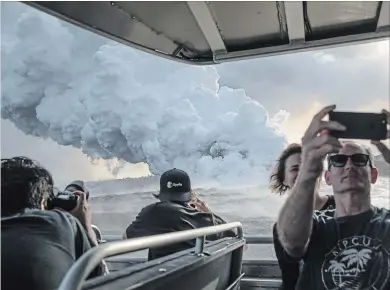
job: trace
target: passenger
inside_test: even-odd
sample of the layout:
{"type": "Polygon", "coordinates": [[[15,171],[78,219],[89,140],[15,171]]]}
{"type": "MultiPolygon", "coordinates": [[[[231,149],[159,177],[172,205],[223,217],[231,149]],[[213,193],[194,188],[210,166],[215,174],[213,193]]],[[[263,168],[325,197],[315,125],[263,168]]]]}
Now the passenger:
{"type": "MultiPolygon", "coordinates": [[[[160,192],[157,196],[160,201],[143,208],[135,220],[129,226],[124,234],[124,238],[133,238],[193,229],[227,223],[223,219],[212,213],[206,203],[198,199],[192,190],[190,179],[186,172],[178,169],[172,169],[161,175],[160,182],[160,192]]],[[[195,241],[193,240],[158,248],[149,249],[148,259],[151,260],[166,256],[195,246],[195,241]]],[[[209,240],[216,240],[225,237],[232,237],[236,236],[235,230],[222,233],[206,237],[209,240]]]]}
{"type": "MultiPolygon", "coordinates": [[[[86,197],[87,202],[89,198],[89,192],[83,181],[77,180],[75,181],[74,181],[68,185],[66,187],[64,191],[69,191],[75,194],[77,194],[84,193],[86,197]]],[[[95,246],[104,242],[102,236],[102,234],[99,228],[95,225],[91,224],[90,228],[93,230],[87,235],[93,235],[92,241],[97,241],[97,244],[94,243],[95,246]]],[[[103,260],[102,259],[101,265],[103,268],[104,274],[108,274],[109,273],[109,269],[105,261],[103,260]]]]}
{"type": "MultiPolygon", "coordinates": [[[[295,143],[288,146],[281,154],[277,161],[270,178],[270,188],[272,192],[277,193],[281,195],[292,188],[297,178],[301,161],[302,149],[301,145],[295,143]]],[[[278,237],[276,224],[274,224],[273,229],[274,248],[281,272],[282,276],[282,285],[281,290],[294,290],[299,277],[300,267],[298,261],[289,260],[284,253],[284,251],[278,237]]],[[[318,190],[321,183],[321,178],[319,178],[317,184],[314,195],[315,197],[315,203],[314,210],[321,210],[334,209],[335,207],[334,195],[320,196],[318,190]]]]}
{"type": "MultiPolygon", "coordinates": [[[[300,144],[294,143],[288,146],[282,153],[278,159],[275,166],[270,178],[270,186],[271,192],[276,193],[282,195],[288,191],[292,188],[295,182],[298,175],[299,170],[301,161],[302,147],[300,144]]],[[[323,196],[319,194],[319,190],[321,182],[321,176],[318,180],[315,193],[315,204],[314,206],[316,210],[334,209],[335,205],[334,196],[332,195],[327,195],[323,196]]]]}
{"type": "MultiPolygon", "coordinates": [[[[45,210],[48,204],[54,197],[52,176],[47,170],[31,159],[24,157],[16,157],[1,160],[1,249],[2,253],[1,260],[2,290],[24,289],[35,290],[52,290],[57,288],[68,270],[81,255],[91,248],[91,244],[95,245],[97,241],[91,241],[93,236],[88,237],[86,232],[91,233],[90,225],[91,213],[85,198],[85,194],[81,194],[78,204],[72,213],[77,219],[68,213],[55,210],[45,210]]],[[[103,274],[104,268],[100,265],[90,274],[89,279],[103,274]]]]}
{"type": "MultiPolygon", "coordinates": [[[[374,165],[368,150],[361,145],[353,142],[342,143],[336,138],[328,134],[330,130],[346,130],[343,126],[335,121],[321,121],[336,106],[330,106],[321,110],[313,119],[302,140],[302,160],[300,170],[294,186],[279,215],[277,228],[280,240],[289,258],[304,259],[303,270],[299,278],[296,289],[390,289],[390,215],[387,209],[374,207],[371,203],[371,185],[376,182],[378,172],[374,165]],[[326,182],[333,187],[336,205],[336,209],[325,214],[314,210],[314,194],[317,181],[323,170],[323,160],[328,154],[329,168],[325,173],[326,182]]],[[[390,153],[389,149],[384,144],[380,145],[375,142],[381,152],[385,155],[390,153]]],[[[384,110],[387,115],[390,123],[390,114],[384,110]]]]}
{"type": "MultiPolygon", "coordinates": [[[[89,198],[89,191],[86,186],[84,182],[79,180],[75,180],[77,181],[74,181],[68,185],[66,187],[64,191],[77,192],[84,192],[86,196],[87,202],[89,198]]],[[[97,226],[92,224],[91,226],[96,237],[98,244],[103,243],[102,234],[100,230],[97,226]]]]}
{"type": "Polygon", "coordinates": [[[84,182],[79,180],[76,180],[66,186],[65,191],[72,191],[70,192],[79,191],[83,192],[86,194],[86,198],[88,201],[89,197],[89,192],[86,187],[84,182]]]}

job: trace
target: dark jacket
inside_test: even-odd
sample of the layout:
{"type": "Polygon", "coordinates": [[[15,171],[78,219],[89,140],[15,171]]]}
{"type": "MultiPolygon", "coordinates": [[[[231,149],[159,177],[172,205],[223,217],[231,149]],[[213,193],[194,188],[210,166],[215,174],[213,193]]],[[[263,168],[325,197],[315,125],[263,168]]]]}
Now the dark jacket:
{"type": "MultiPolygon", "coordinates": [[[[7,290],[22,290],[26,289],[31,290],[52,290],[58,288],[65,275],[70,268],[81,255],[91,248],[91,242],[86,234],[84,229],[77,219],[66,212],[54,211],[46,211],[35,209],[27,209],[17,214],[1,218],[1,250],[2,254],[1,261],[2,289],[7,290]]],[[[96,268],[90,275],[89,278],[103,275],[104,269],[102,265],[96,268]]]]}
{"type": "MultiPolygon", "coordinates": [[[[173,202],[159,202],[143,208],[136,218],[136,220],[131,223],[126,230],[126,234],[127,238],[134,238],[180,231],[222,224],[227,223],[221,218],[215,214],[209,213],[201,212],[183,203],[173,202]]],[[[149,260],[156,259],[177,252],[194,247],[195,245],[195,240],[194,240],[184,242],[159,248],[149,249],[149,260]]],[[[223,233],[218,234],[207,237],[207,240],[216,240],[225,237],[233,237],[236,235],[234,231],[228,231],[223,233]]]]}

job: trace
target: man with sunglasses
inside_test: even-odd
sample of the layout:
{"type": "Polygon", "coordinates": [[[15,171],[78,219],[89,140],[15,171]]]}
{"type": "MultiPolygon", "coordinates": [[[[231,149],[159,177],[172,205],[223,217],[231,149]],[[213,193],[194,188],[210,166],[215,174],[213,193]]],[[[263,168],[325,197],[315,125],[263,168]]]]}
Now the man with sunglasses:
{"type": "MultiPolygon", "coordinates": [[[[341,143],[338,139],[328,134],[330,130],[344,131],[346,128],[337,122],[321,120],[336,106],[330,106],[321,110],[313,119],[302,140],[302,163],[296,182],[290,194],[279,215],[277,228],[281,243],[284,248],[286,256],[292,259],[304,259],[304,265],[296,289],[300,290],[307,289],[390,289],[390,215],[388,210],[383,208],[377,208],[371,205],[371,184],[375,183],[379,172],[373,165],[369,150],[359,144],[352,142],[341,143]],[[328,167],[325,175],[326,183],[333,187],[336,209],[324,212],[314,211],[314,195],[317,178],[323,173],[323,162],[328,154],[328,167]]],[[[378,141],[373,141],[388,163],[390,162],[390,150],[382,143],[378,141]]],[[[390,113],[384,110],[387,115],[390,123],[390,113]]]]}

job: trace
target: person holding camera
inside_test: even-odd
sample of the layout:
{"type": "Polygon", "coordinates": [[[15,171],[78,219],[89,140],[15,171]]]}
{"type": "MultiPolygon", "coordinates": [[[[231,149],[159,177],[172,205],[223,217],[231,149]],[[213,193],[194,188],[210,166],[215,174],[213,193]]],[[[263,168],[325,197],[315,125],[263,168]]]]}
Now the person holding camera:
{"type": "MultiPolygon", "coordinates": [[[[92,246],[96,246],[99,244],[94,230],[92,226],[92,215],[89,204],[87,200],[87,195],[85,192],[77,190],[72,192],[68,193],[68,196],[75,198],[72,201],[73,205],[72,209],[68,211],[71,215],[77,218],[83,227],[89,239],[92,246]]],[[[67,210],[57,205],[53,207],[53,210],[67,211],[67,210]]],[[[64,194],[60,193],[56,198],[60,198],[58,197],[64,194]]]]}
{"type": "Polygon", "coordinates": [[[89,216],[87,220],[84,217],[83,213],[80,213],[80,210],[84,207],[88,207],[88,215],[91,215],[88,202],[89,196],[89,192],[85,185],[84,181],[76,180],[66,186],[65,191],[59,192],[52,204],[56,209],[63,210],[70,212],[73,216],[77,217],[84,226],[86,230],[88,235],[91,239],[91,242],[95,245],[105,242],[102,239],[102,235],[98,227],[91,223],[91,216],[89,216]]]}
{"type": "MultiPolygon", "coordinates": [[[[1,243],[2,259],[1,263],[2,289],[7,289],[52,290],[58,288],[64,276],[77,259],[94,246],[92,231],[90,226],[91,222],[91,215],[85,193],[75,193],[80,196],[75,207],[70,213],[58,210],[47,210],[52,208],[52,203],[55,199],[53,181],[51,174],[37,162],[25,157],[15,157],[1,160],[1,243]]],[[[105,265],[99,265],[90,274],[88,279],[105,274],[105,265]]]]}
{"type": "MultiPolygon", "coordinates": [[[[59,193],[52,204],[57,210],[66,210],[79,220],[82,225],[83,225],[92,247],[93,246],[96,246],[104,242],[102,239],[102,235],[98,227],[92,224],[92,213],[88,202],[89,196],[89,192],[86,187],[84,181],[77,180],[67,185],[64,191],[59,193]]],[[[105,261],[103,259],[101,263],[104,270],[105,275],[109,273],[109,269],[105,261]]]]}
{"type": "MultiPolygon", "coordinates": [[[[390,214],[388,209],[374,207],[371,203],[371,185],[377,181],[378,171],[374,165],[372,155],[369,149],[362,145],[352,141],[341,142],[330,133],[334,131],[346,131],[346,127],[335,121],[324,121],[323,118],[336,108],[330,105],[321,110],[313,119],[302,139],[302,159],[298,176],[289,196],[279,214],[277,231],[286,256],[290,259],[304,259],[303,269],[298,281],[296,289],[390,289],[390,214]],[[314,198],[317,181],[324,168],[323,162],[326,157],[328,162],[325,178],[327,184],[332,186],[335,200],[336,208],[326,212],[314,211],[314,198]]],[[[372,141],[384,156],[386,161],[390,164],[390,150],[382,143],[378,141],[372,141]]],[[[383,111],[390,123],[390,112],[383,111]]],[[[389,130],[386,138],[390,138],[389,130]]]]}

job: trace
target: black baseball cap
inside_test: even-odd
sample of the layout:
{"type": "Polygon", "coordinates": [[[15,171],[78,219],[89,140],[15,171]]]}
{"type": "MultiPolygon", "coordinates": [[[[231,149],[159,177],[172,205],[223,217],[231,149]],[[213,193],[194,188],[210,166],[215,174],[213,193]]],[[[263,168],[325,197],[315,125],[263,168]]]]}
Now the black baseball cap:
{"type": "MultiPolygon", "coordinates": [[[[68,185],[66,186],[65,191],[66,191],[73,187],[75,189],[83,192],[86,193],[86,197],[88,200],[89,196],[89,192],[86,188],[84,182],[79,180],[75,180],[77,181],[74,181],[68,185]]],[[[72,189],[71,191],[73,191],[72,189]]]]}
{"type": "Polygon", "coordinates": [[[172,201],[187,202],[191,200],[191,183],[189,175],[185,171],[174,168],[163,173],[160,178],[160,191],[158,195],[154,195],[162,201],[172,201]]]}

